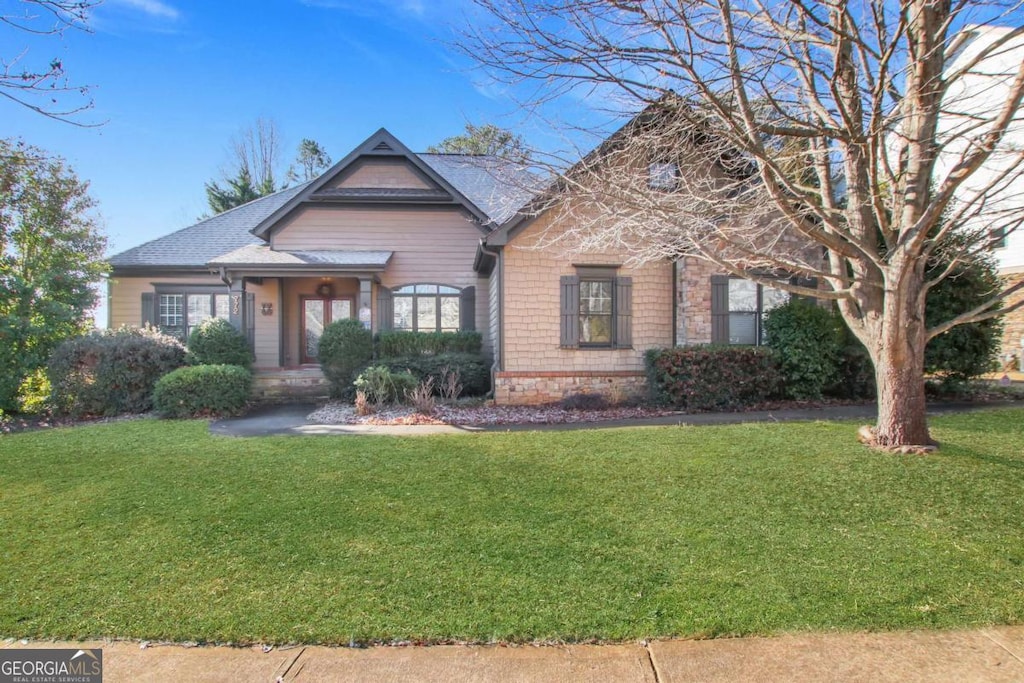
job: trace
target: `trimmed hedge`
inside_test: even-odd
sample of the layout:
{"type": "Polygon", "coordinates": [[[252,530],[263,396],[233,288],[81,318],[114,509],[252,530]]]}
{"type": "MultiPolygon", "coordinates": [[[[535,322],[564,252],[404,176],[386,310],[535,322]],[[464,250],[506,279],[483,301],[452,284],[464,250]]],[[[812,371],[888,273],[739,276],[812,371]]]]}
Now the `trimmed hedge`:
{"type": "Polygon", "coordinates": [[[424,355],[435,355],[453,353],[480,354],[482,346],[482,334],[476,331],[442,332],[427,333],[404,331],[386,331],[377,333],[377,357],[382,358],[395,358],[424,355]]]}
{"type": "Polygon", "coordinates": [[[490,369],[485,359],[480,355],[469,353],[444,353],[444,354],[421,356],[411,356],[396,358],[384,358],[374,362],[374,365],[387,367],[394,372],[410,371],[420,383],[430,377],[434,378],[434,391],[439,395],[446,368],[459,371],[459,381],[463,385],[461,396],[482,396],[490,391],[490,369]]]}
{"type": "Polygon", "coordinates": [[[776,357],[765,348],[738,346],[692,346],[666,349],[651,349],[645,356],[649,384],[655,401],[688,410],[733,409],[763,402],[777,395],[782,379],[776,357]]]}
{"type": "Polygon", "coordinates": [[[218,364],[214,365],[203,365],[179,368],[162,377],[156,384],[153,397],[154,407],[164,417],[180,418],[203,416],[234,415],[243,411],[249,399],[252,385],[252,375],[248,369],[235,365],[218,364]]]}
{"type": "Polygon", "coordinates": [[[196,327],[189,337],[187,345],[187,359],[190,365],[234,365],[246,368],[251,368],[253,356],[245,335],[239,331],[228,321],[221,318],[209,318],[196,327]]]}
{"type": "Polygon", "coordinates": [[[51,390],[51,402],[56,413],[73,417],[102,416],[145,412],[151,409],[154,387],[160,377],[185,364],[185,347],[176,339],[151,328],[123,327],[115,331],[107,330],[69,339],[62,343],[51,356],[47,369],[51,390]]]}
{"type": "Polygon", "coordinates": [[[329,384],[329,393],[332,398],[350,398],[354,392],[352,384],[359,371],[367,365],[373,356],[373,334],[356,319],[344,319],[330,324],[325,327],[319,341],[318,358],[323,372],[329,384]]]}
{"type": "Polygon", "coordinates": [[[776,355],[782,375],[782,392],[785,397],[800,400],[819,400],[828,388],[835,386],[840,382],[840,367],[843,349],[843,321],[829,309],[803,299],[793,298],[789,302],[771,310],[764,316],[764,325],[766,344],[776,355]]]}

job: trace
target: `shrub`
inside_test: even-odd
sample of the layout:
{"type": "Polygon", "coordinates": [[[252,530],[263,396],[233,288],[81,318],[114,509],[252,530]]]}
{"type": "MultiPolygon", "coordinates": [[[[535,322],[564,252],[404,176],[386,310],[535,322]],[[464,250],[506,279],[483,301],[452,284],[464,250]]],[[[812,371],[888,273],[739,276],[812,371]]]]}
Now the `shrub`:
{"type": "Polygon", "coordinates": [[[18,412],[25,414],[36,414],[44,412],[48,406],[51,389],[49,380],[44,369],[40,368],[31,372],[23,381],[18,391],[18,412]]]}
{"type": "MultiPolygon", "coordinates": [[[[930,340],[925,348],[925,372],[940,377],[945,390],[955,390],[967,381],[994,369],[1003,328],[1002,318],[993,318],[979,322],[960,325],[930,340]]],[[[930,290],[926,302],[926,324],[932,328],[974,308],[1000,290],[1000,284],[995,264],[991,258],[978,258],[975,262],[957,267],[953,273],[930,290]]],[[[944,264],[938,263],[928,274],[934,275],[936,269],[944,264]]]]}
{"type": "Polygon", "coordinates": [[[876,393],[875,388],[874,367],[866,349],[863,345],[844,324],[842,329],[843,335],[843,347],[840,354],[839,371],[839,381],[827,390],[829,394],[838,398],[859,399],[875,398],[876,393]]]}
{"type": "Polygon", "coordinates": [[[433,378],[428,378],[406,393],[406,400],[414,409],[418,414],[427,415],[433,414],[436,408],[435,390],[433,378]]]}
{"type": "Polygon", "coordinates": [[[407,371],[396,372],[384,365],[373,365],[363,370],[354,382],[357,397],[362,394],[366,403],[374,405],[379,405],[404,402],[408,393],[415,389],[419,382],[415,376],[407,371]]]}
{"type": "Polygon", "coordinates": [[[332,398],[352,398],[352,384],[359,370],[367,365],[373,355],[373,335],[356,319],[346,319],[331,323],[325,327],[319,342],[318,357],[323,372],[329,384],[329,392],[332,398]]]}
{"type": "Polygon", "coordinates": [[[688,410],[732,409],[759,403],[772,398],[779,388],[781,375],[774,355],[766,349],[754,347],[704,346],[692,346],[666,349],[651,349],[645,356],[650,388],[655,400],[688,410]]]}
{"type": "Polygon", "coordinates": [[[250,368],[253,360],[252,352],[244,334],[239,331],[229,322],[221,318],[209,318],[196,327],[188,338],[187,349],[187,359],[190,365],[213,365],[224,364],[250,368]]]}
{"type": "Polygon", "coordinates": [[[764,324],[766,342],[776,356],[782,376],[782,393],[788,398],[803,400],[819,400],[826,389],[836,385],[840,379],[840,366],[843,347],[843,323],[834,312],[803,299],[793,298],[789,302],[770,311],[765,315],[764,324]]]}
{"type": "Polygon", "coordinates": [[[51,386],[51,401],[57,413],[74,417],[146,412],[152,408],[153,389],[159,377],[185,364],[185,348],[179,341],[154,329],[123,327],[115,331],[96,332],[67,340],[59,346],[51,356],[47,370],[51,386]]]}
{"type": "Polygon", "coordinates": [[[217,364],[185,367],[173,371],[162,377],[156,384],[153,397],[154,408],[163,416],[176,418],[238,414],[243,411],[250,397],[252,378],[251,372],[247,369],[236,365],[217,364]]]}
{"type": "Polygon", "coordinates": [[[404,331],[384,331],[377,334],[377,354],[380,359],[424,355],[434,355],[454,353],[480,354],[482,346],[482,334],[476,331],[442,332],[427,333],[404,331]]]}
{"type": "Polygon", "coordinates": [[[588,393],[584,392],[570,395],[563,398],[559,401],[559,406],[565,410],[578,411],[594,411],[607,409],[610,405],[609,398],[599,393],[588,393]]]}
{"type": "Polygon", "coordinates": [[[482,396],[490,390],[490,369],[485,359],[479,355],[467,353],[446,353],[444,354],[381,359],[376,363],[394,370],[408,370],[421,382],[432,378],[435,392],[441,394],[447,382],[446,376],[452,372],[458,372],[458,382],[462,384],[461,396],[482,396]]]}

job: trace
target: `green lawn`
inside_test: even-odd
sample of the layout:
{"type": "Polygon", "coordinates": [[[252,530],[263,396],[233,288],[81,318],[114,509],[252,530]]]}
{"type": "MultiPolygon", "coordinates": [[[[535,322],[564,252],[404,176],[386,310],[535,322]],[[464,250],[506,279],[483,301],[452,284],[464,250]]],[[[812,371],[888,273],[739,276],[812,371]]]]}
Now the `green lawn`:
{"type": "Polygon", "coordinates": [[[0,637],[80,638],[100,636],[203,641],[326,642],[408,639],[444,640],[623,639],[838,629],[941,628],[1024,621],[1024,409],[947,416],[932,423],[943,450],[932,456],[894,456],[868,451],[854,442],[854,425],[829,423],[492,434],[422,438],[334,437],[235,439],[210,437],[205,422],[142,421],[0,436],[0,637]]]}

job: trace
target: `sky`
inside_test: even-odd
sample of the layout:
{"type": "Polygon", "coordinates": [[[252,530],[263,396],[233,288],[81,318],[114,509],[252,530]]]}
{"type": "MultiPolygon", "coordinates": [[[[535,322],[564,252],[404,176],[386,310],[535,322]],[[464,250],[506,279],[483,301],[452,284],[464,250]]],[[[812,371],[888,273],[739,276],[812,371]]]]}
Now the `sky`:
{"type": "Polygon", "coordinates": [[[94,107],[74,120],[101,125],[78,127],[45,118],[8,102],[0,101],[0,135],[17,138],[67,159],[79,177],[89,182],[113,254],[191,224],[207,211],[204,183],[218,178],[230,168],[229,139],[261,116],[275,121],[283,139],[284,158],[291,160],[302,137],[317,140],[336,162],[382,126],[416,152],[462,131],[466,123],[492,123],[514,130],[533,142],[547,134],[542,123],[525,118],[512,97],[451,47],[459,26],[474,21],[469,0],[280,0],[264,1],[106,0],[89,15],[90,32],[69,31],[61,38],[26,39],[25,64],[62,58],[71,83],[90,86],[94,107]]]}

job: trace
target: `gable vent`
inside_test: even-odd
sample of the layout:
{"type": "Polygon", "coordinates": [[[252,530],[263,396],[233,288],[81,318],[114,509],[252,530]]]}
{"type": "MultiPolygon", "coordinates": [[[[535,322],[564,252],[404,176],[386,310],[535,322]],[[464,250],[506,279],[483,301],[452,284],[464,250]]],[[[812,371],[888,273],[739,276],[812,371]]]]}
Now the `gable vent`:
{"type": "Polygon", "coordinates": [[[392,147],[385,141],[380,141],[374,148],[373,146],[373,151],[394,151],[392,147]]]}

